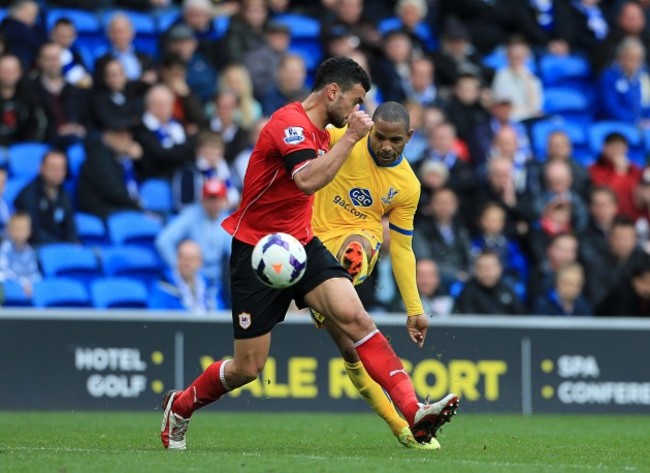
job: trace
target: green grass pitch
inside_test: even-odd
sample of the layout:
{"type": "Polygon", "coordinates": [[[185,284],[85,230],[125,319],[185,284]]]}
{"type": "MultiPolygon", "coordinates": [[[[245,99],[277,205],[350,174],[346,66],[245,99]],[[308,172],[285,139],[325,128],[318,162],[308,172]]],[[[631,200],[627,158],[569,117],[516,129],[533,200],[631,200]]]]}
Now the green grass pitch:
{"type": "Polygon", "coordinates": [[[130,413],[0,412],[0,473],[49,472],[60,473],[91,472],[278,472],[334,472],[338,473],[387,472],[391,473],[408,472],[643,472],[650,471],[650,416],[533,416],[460,414],[439,434],[442,451],[413,451],[402,448],[380,420],[370,413],[351,414],[261,413],[220,413],[215,409],[197,413],[188,430],[188,450],[184,452],[164,451],[159,440],[160,413],[130,413]]]}

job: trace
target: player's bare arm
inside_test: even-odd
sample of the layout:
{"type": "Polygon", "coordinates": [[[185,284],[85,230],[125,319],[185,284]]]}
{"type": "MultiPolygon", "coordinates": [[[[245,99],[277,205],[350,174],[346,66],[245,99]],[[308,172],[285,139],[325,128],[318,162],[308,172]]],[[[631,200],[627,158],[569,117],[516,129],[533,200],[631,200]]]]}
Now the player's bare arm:
{"type": "Polygon", "coordinates": [[[346,132],[343,136],[327,153],[320,157],[309,162],[309,164],[299,169],[293,176],[294,181],[298,187],[300,189],[307,194],[312,194],[329,184],[332,180],[347,158],[352,150],[355,144],[366,135],[373,125],[372,119],[365,111],[358,110],[358,106],[348,117],[348,127],[346,132]]]}

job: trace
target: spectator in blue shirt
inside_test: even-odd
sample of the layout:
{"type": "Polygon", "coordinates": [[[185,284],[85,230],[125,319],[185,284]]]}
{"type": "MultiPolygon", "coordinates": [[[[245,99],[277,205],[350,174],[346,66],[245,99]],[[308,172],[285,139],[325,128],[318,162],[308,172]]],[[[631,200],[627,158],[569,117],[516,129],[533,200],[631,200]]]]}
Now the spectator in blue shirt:
{"type": "Polygon", "coordinates": [[[169,30],[166,36],[167,41],[165,46],[168,53],[177,54],[186,64],[186,81],[193,93],[197,96],[205,103],[213,97],[216,91],[217,79],[217,71],[204,55],[198,49],[199,43],[190,27],[184,24],[178,24],[169,30]]]}
{"type": "Polygon", "coordinates": [[[14,281],[22,287],[24,292],[27,297],[31,297],[33,284],[41,278],[37,263],[37,259],[35,251],[28,243],[31,233],[31,217],[25,212],[17,212],[11,217],[8,227],[8,238],[1,243],[0,248],[0,282],[9,281],[14,281]]]}
{"type": "Polygon", "coordinates": [[[612,65],[603,72],[599,79],[597,96],[600,97],[600,103],[599,118],[619,121],[641,126],[650,126],[650,75],[644,66],[646,50],[642,43],[637,38],[625,38],[619,45],[617,50],[616,59],[612,65]]]}
{"type": "Polygon", "coordinates": [[[554,287],[535,301],[532,312],[533,314],[538,315],[571,316],[586,316],[593,315],[592,308],[585,298],[582,293],[585,281],[584,269],[578,262],[561,267],[556,273],[554,287]]]}
{"type": "Polygon", "coordinates": [[[227,185],[222,181],[213,179],[204,182],[202,193],[203,197],[202,202],[187,207],[161,231],[156,240],[156,247],[168,267],[177,268],[177,249],[180,242],[189,239],[195,241],[200,247],[204,262],[202,272],[208,279],[208,284],[220,293],[226,294],[223,273],[230,255],[230,244],[231,238],[220,225],[227,215],[228,202],[227,197],[227,185]]]}

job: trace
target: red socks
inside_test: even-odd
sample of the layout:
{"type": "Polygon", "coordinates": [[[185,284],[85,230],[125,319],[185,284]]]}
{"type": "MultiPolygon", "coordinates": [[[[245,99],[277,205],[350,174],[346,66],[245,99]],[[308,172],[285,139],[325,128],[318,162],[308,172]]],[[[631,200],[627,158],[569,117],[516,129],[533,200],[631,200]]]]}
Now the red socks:
{"type": "Polygon", "coordinates": [[[412,425],[415,414],[419,408],[419,404],[410,377],[386,339],[381,332],[377,331],[375,333],[357,343],[356,350],[367,372],[388,394],[410,424],[412,425]]]}
{"type": "Polygon", "coordinates": [[[230,360],[224,360],[213,363],[187,388],[174,399],[173,406],[173,412],[178,415],[186,419],[191,417],[194,411],[217,400],[224,394],[231,390],[226,386],[224,374],[225,366],[230,360]]]}

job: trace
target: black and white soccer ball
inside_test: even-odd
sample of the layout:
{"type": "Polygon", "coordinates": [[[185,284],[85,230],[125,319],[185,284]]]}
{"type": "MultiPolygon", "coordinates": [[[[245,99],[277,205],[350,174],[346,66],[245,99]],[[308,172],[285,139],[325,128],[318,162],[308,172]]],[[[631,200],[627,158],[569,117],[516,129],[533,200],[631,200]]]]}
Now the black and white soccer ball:
{"type": "Polygon", "coordinates": [[[285,233],[278,232],[267,235],[259,240],[252,253],[252,264],[254,272],[263,283],[275,289],[281,289],[289,287],[295,284],[303,277],[307,264],[307,257],[304,246],[294,237],[285,233]]]}

